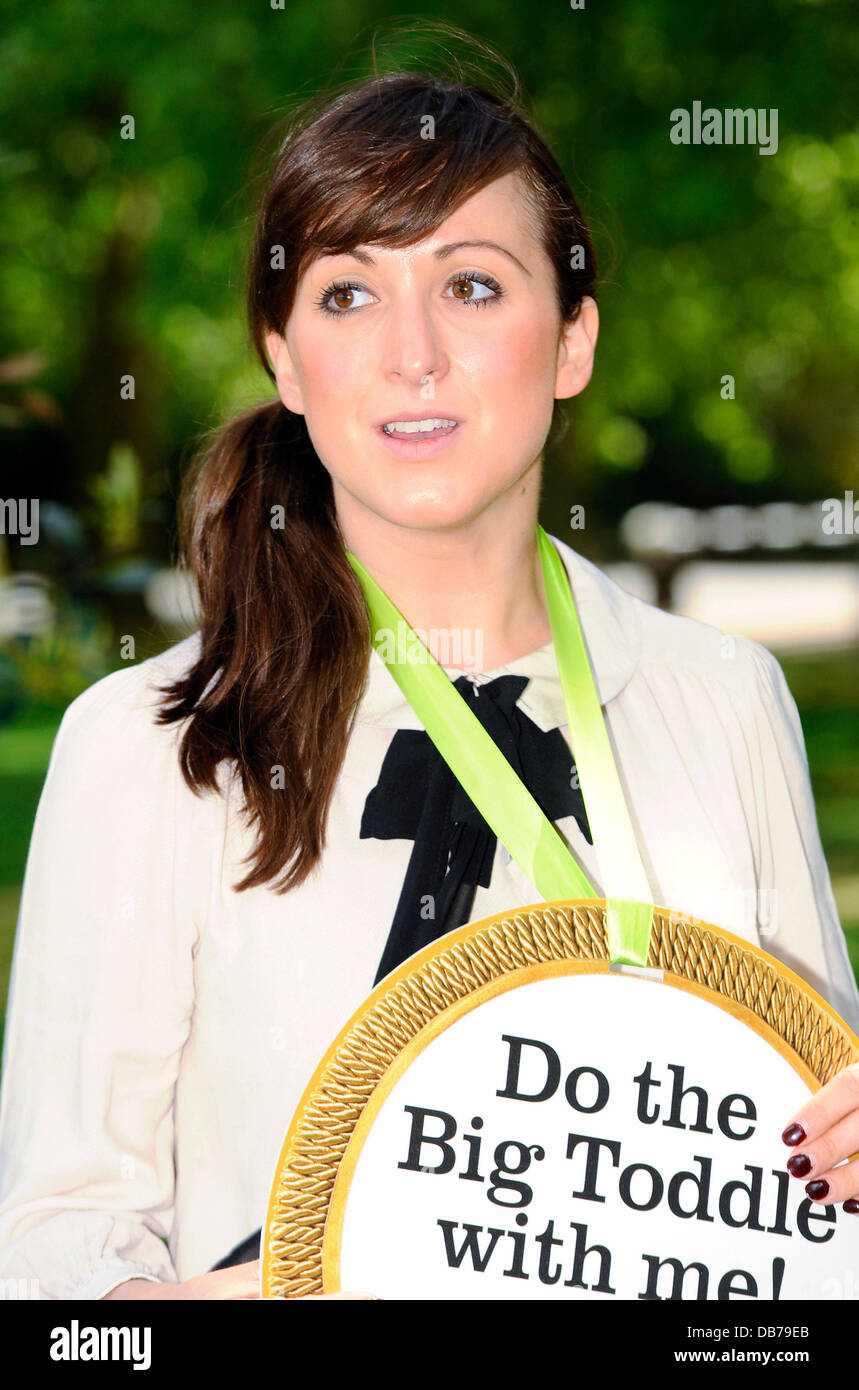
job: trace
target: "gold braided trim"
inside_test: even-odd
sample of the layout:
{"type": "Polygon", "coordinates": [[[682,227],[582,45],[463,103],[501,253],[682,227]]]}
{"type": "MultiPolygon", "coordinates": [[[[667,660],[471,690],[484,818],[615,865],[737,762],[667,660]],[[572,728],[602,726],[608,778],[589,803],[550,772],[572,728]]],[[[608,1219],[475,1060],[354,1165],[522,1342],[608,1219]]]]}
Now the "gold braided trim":
{"type": "MultiPolygon", "coordinates": [[[[290,1297],[322,1292],[322,1248],[327,1211],[338,1170],[354,1128],[374,1090],[403,1048],[450,1006],[494,980],[545,962],[580,961],[608,962],[604,899],[543,905],[513,914],[499,914],[459,929],[415,957],[382,983],[339,1035],[313,1077],[286,1137],[273,1185],[263,1245],[263,1297],[290,1297]]],[[[859,1042],[833,1011],[800,978],[762,950],[718,928],[686,916],[655,907],[647,964],[700,986],[751,1011],[794,1051],[821,1085],[859,1058],[859,1042]]]]}

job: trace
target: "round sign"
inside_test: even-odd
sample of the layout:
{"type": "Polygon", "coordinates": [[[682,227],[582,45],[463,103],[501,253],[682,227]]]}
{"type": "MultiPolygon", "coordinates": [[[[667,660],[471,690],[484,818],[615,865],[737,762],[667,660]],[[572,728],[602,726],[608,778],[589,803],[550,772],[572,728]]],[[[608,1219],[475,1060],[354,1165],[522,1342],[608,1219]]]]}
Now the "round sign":
{"type": "Polygon", "coordinates": [[[781,1129],[810,1093],[859,1056],[858,1040],[817,994],[768,954],[717,928],[656,908],[647,970],[608,966],[602,901],[550,904],[476,922],[445,937],[385,979],[329,1049],[297,1110],[277,1166],[263,1244],[263,1296],[355,1289],[389,1298],[816,1299],[843,1297],[856,1263],[855,1224],[837,1208],[809,1201],[802,1183],[788,1175],[781,1129]]]}

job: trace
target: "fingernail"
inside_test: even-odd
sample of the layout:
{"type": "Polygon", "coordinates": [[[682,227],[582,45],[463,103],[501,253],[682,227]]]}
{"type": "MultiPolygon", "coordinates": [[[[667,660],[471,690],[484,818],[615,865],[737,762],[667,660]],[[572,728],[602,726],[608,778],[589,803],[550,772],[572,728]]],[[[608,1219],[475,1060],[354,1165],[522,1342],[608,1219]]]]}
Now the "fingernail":
{"type": "Polygon", "coordinates": [[[843,1204],[843,1210],[848,1213],[855,1214],[859,1213],[859,1199],[855,1198],[851,1198],[846,1200],[843,1204]]]}
{"type": "Polygon", "coordinates": [[[782,1135],[782,1142],[787,1145],[794,1146],[802,1142],[806,1137],[806,1132],[800,1124],[796,1123],[792,1123],[784,1131],[782,1135]]]}
{"type": "Polygon", "coordinates": [[[811,1199],[816,1201],[820,1201],[828,1195],[831,1187],[826,1179],[817,1179],[806,1184],[806,1192],[811,1199]]]}
{"type": "Polygon", "coordinates": [[[812,1170],[812,1163],[810,1158],[804,1154],[799,1154],[791,1157],[787,1162],[787,1168],[791,1175],[801,1178],[807,1175],[812,1170]]]}

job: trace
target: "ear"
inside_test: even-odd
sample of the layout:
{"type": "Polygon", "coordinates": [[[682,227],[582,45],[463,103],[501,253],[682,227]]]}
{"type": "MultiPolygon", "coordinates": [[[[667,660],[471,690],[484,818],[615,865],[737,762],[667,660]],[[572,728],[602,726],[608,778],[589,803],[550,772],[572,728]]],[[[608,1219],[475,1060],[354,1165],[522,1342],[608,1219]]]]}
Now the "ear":
{"type": "Polygon", "coordinates": [[[272,329],[265,333],[265,342],[270,361],[275,374],[279,397],[286,408],[294,413],[303,414],[304,410],[302,395],[293,364],[285,339],[272,329]]]}
{"type": "Polygon", "coordinates": [[[599,315],[595,301],[588,295],[582,299],[579,313],[575,321],[563,325],[559,344],[554,395],[556,399],[569,398],[581,392],[589,382],[593,369],[594,355],[599,326],[599,315]]]}

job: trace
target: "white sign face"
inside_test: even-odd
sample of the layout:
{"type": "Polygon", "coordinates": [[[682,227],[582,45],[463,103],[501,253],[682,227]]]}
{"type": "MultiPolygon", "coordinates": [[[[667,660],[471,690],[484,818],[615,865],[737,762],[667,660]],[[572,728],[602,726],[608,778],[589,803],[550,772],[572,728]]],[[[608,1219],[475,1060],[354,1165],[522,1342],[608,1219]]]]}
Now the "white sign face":
{"type": "MultiPolygon", "coordinates": [[[[341,1214],[339,1287],[393,1299],[842,1299],[859,1297],[859,1226],[857,1218],[808,1200],[803,1181],[788,1175],[782,1130],[811,1092],[792,1065],[759,1034],[721,1007],[683,989],[624,975],[573,974],[532,981],[489,998],[436,1034],[398,1077],[369,1125],[370,1112],[358,1126],[338,1179],[331,1210],[341,1214]]],[[[336,1244],[338,1217],[329,1212],[325,1261],[336,1244]]]]}

